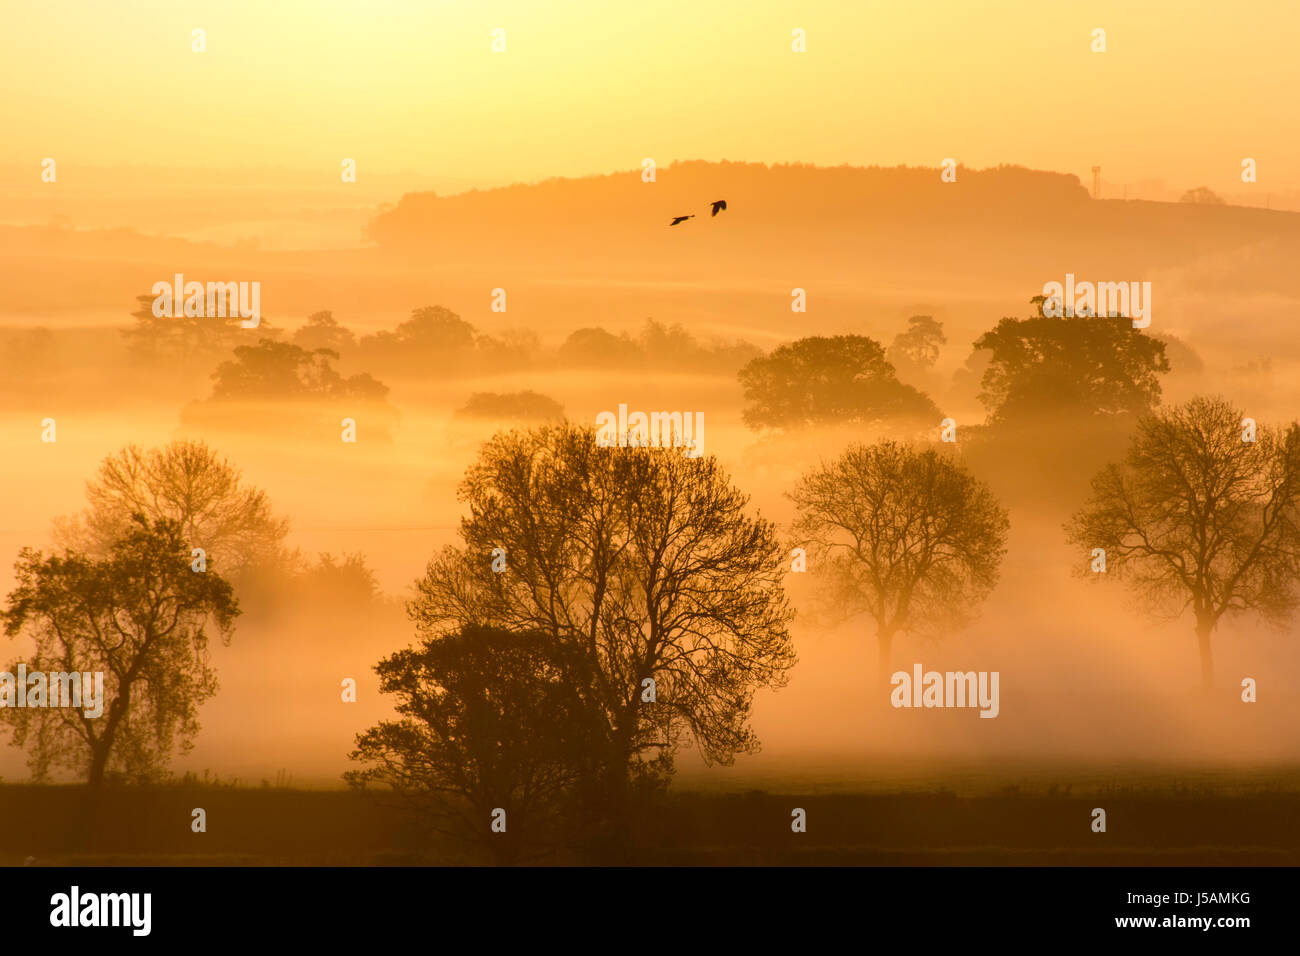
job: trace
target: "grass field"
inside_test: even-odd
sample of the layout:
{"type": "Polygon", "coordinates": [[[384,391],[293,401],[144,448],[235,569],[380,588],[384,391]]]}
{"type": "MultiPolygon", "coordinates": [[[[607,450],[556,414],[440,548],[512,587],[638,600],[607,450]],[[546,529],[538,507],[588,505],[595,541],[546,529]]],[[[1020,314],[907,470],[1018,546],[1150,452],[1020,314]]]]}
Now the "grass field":
{"type": "MultiPolygon", "coordinates": [[[[1098,773],[1064,784],[1027,771],[1004,775],[968,773],[958,788],[936,780],[919,788],[853,792],[833,787],[735,791],[678,788],[642,811],[625,863],[653,865],[1295,865],[1300,862],[1300,770],[1290,769],[1241,777],[1218,773],[1098,773]],[[791,833],[791,811],[798,806],[807,812],[807,833],[791,833]],[[1092,810],[1106,809],[1107,832],[1092,832],[1092,810]]],[[[419,819],[380,795],[339,790],[260,789],[187,785],[107,789],[95,795],[77,786],[0,785],[0,865],[420,865],[485,863],[487,856],[429,832],[419,819]],[[207,812],[207,832],[191,832],[191,811],[200,806],[207,812]]],[[[574,854],[558,853],[547,862],[580,863],[574,854]]]]}

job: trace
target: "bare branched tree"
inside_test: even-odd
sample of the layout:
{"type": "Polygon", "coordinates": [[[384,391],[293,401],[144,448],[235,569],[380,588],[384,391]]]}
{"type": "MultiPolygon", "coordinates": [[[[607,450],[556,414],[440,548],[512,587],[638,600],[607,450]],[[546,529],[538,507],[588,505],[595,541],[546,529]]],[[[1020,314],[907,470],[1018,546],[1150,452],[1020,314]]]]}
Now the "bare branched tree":
{"type": "Polygon", "coordinates": [[[204,548],[210,562],[228,576],[235,576],[252,565],[280,558],[289,522],[275,516],[266,492],[243,483],[240,470],[201,441],[181,440],[148,450],[132,444],[103,460],[96,476],[85,487],[89,508],[77,515],[55,521],[56,543],[100,557],[108,555],[115,541],[131,528],[133,514],[142,514],[152,520],[170,519],[179,523],[183,539],[193,548],[204,548]]]}
{"type": "Polygon", "coordinates": [[[1185,404],[1143,417],[1124,463],[1107,465],[1092,481],[1092,494],[1083,509],[1065,526],[1070,541],[1088,550],[1103,548],[1107,573],[1129,579],[1146,607],[1173,617],[1193,611],[1204,687],[1213,686],[1211,635],[1224,615],[1253,611],[1272,624],[1288,621],[1300,600],[1300,425],[1293,423],[1283,431],[1260,425],[1251,437],[1242,412],[1221,398],[1197,397],[1185,404]]]}
{"type": "Polygon", "coordinates": [[[953,459],[932,449],[920,450],[887,440],[873,445],[852,447],[837,460],[808,472],[789,495],[799,511],[793,528],[799,543],[807,542],[808,551],[828,585],[832,602],[848,614],[867,613],[875,623],[881,676],[889,677],[893,636],[901,632],[937,633],[961,627],[974,618],[979,604],[996,584],[1009,526],[1007,511],[998,505],[990,490],[953,459]]]}
{"type": "Polygon", "coordinates": [[[773,524],[749,514],[747,497],[733,487],[714,458],[687,458],[684,449],[599,447],[594,429],[559,425],[499,435],[484,446],[460,488],[471,514],[462,523],[462,547],[445,549],[429,565],[410,610],[421,634],[434,638],[470,623],[540,633],[581,650],[592,672],[590,698],[602,717],[609,746],[607,805],[616,818],[633,779],[657,778],[671,769],[671,756],[685,735],[697,744],[706,760],[729,763],[736,754],[755,750],[758,744],[748,722],[753,696],[760,687],[781,686],[794,660],[788,629],[791,613],[783,589],[784,562],[773,524]],[[506,563],[494,572],[494,550],[506,563]]]}

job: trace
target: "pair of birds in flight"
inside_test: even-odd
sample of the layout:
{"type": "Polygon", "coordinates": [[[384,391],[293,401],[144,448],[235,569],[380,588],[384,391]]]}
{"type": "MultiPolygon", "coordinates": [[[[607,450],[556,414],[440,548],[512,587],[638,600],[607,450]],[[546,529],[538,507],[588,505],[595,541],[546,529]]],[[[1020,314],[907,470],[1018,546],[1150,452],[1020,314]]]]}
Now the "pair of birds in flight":
{"type": "MultiPolygon", "coordinates": [[[[719,212],[727,210],[727,204],[725,200],[719,200],[711,202],[711,216],[716,216],[719,212]]],[[[669,225],[674,226],[691,218],[695,217],[693,213],[689,215],[677,216],[673,218],[669,225]]]]}

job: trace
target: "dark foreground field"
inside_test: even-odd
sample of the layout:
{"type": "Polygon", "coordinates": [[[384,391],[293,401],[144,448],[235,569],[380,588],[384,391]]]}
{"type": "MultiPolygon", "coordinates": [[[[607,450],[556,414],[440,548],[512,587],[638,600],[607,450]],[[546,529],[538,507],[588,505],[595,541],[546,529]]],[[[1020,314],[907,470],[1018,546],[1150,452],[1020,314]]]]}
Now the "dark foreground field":
{"type": "MultiPolygon", "coordinates": [[[[950,790],[806,795],[760,792],[678,792],[647,808],[626,862],[651,865],[776,864],[823,865],[1294,865],[1300,863],[1300,789],[1290,780],[1230,787],[1157,783],[1070,790],[1054,786],[963,795],[950,790]],[[790,831],[791,810],[797,806],[807,810],[807,833],[790,831]],[[1094,806],[1107,810],[1107,833],[1093,833],[1089,827],[1094,806]]],[[[0,865],[410,865],[483,863],[485,856],[430,835],[412,815],[368,793],[190,786],[108,789],[94,797],[81,787],[0,785],[0,865]],[[191,811],[198,806],[207,811],[207,833],[191,832],[191,811]]],[[[561,854],[550,862],[573,863],[578,858],[561,854]]]]}

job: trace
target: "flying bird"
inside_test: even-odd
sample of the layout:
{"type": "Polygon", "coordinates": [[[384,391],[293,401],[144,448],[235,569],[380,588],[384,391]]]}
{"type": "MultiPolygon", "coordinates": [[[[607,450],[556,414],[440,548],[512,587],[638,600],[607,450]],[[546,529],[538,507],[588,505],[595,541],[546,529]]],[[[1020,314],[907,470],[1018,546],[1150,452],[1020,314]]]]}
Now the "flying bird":
{"type": "Polygon", "coordinates": [[[677,216],[670,222],[670,226],[674,226],[682,222],[691,218],[694,218],[694,214],[690,214],[692,215],[677,216]]]}
{"type": "Polygon", "coordinates": [[[716,216],[721,211],[725,211],[727,208],[727,204],[725,200],[719,200],[711,203],[712,209],[711,216],[716,216]]]}

